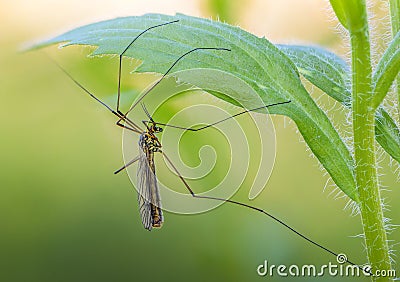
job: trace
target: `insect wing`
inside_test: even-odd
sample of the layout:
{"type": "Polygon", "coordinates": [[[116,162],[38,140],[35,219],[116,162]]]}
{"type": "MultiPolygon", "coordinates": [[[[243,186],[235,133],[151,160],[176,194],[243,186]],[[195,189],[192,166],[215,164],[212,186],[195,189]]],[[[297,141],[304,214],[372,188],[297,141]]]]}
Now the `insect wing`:
{"type": "Polygon", "coordinates": [[[159,190],[155,173],[154,164],[153,154],[146,152],[144,152],[142,148],[139,148],[140,154],[137,173],[138,185],[138,194],[139,210],[141,218],[144,228],[150,231],[154,227],[161,227],[163,220],[159,190]]]}

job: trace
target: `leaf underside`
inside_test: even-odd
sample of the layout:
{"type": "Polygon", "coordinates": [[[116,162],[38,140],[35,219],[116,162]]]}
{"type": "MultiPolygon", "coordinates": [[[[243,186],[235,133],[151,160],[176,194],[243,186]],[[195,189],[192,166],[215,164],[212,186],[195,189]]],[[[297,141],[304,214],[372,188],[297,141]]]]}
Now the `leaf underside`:
{"type": "MultiPolygon", "coordinates": [[[[269,113],[287,116],[295,122],[306,143],[330,175],[338,187],[352,199],[358,202],[354,176],[354,162],[348,149],[326,115],[316,104],[302,85],[297,68],[289,58],[274,45],[264,38],[259,38],[239,28],[215,21],[178,14],[174,16],[155,14],[147,14],[142,16],[120,18],[96,23],[75,29],[35,46],[37,48],[63,42],[63,46],[76,45],[85,45],[98,46],[90,55],[120,54],[135,36],[148,27],[179,19],[178,23],[151,30],[133,44],[125,55],[134,58],[139,59],[144,63],[135,71],[140,72],[149,72],[164,73],[179,56],[195,47],[218,47],[229,48],[232,52],[214,51],[202,51],[193,53],[181,61],[174,67],[174,72],[195,69],[206,69],[219,70],[234,76],[245,82],[261,99],[263,103],[269,104],[291,100],[291,103],[269,108],[269,113]]],[[[261,104],[252,104],[252,100],[247,99],[246,93],[235,92],[236,97],[229,93],[217,94],[219,98],[236,105],[235,101],[247,101],[245,108],[259,107],[261,104]]],[[[187,82],[204,89],[219,89],[220,85],[212,84],[223,84],[223,80],[211,79],[207,81],[191,79],[190,75],[187,82]]],[[[208,91],[213,95],[219,91],[208,91]]]]}

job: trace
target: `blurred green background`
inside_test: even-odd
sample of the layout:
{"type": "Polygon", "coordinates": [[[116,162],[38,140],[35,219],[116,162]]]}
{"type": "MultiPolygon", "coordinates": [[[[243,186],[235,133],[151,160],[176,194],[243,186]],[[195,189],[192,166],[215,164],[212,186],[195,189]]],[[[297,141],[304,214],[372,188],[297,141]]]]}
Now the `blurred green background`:
{"type": "MultiPolygon", "coordinates": [[[[266,260],[273,264],[326,264],[335,258],[301,239],[273,221],[257,213],[234,206],[226,205],[199,215],[186,215],[165,214],[166,221],[162,229],[148,232],[142,228],[137,210],[136,192],[125,174],[115,176],[112,172],[122,164],[121,145],[121,130],[114,125],[114,118],[86,96],[48,60],[43,51],[20,53],[16,52],[26,43],[57,34],[83,24],[124,15],[138,15],[149,12],[173,13],[180,12],[192,15],[217,18],[240,26],[275,43],[297,43],[318,44],[342,54],[347,54],[346,44],[335,27],[337,23],[326,1],[301,0],[269,1],[258,0],[244,1],[211,0],[188,1],[178,0],[156,1],[23,1],[14,2],[2,0],[0,4],[1,32],[0,42],[1,134],[0,261],[0,280],[13,282],[36,281],[260,281],[281,281],[279,277],[258,277],[255,268],[266,260]]],[[[347,198],[335,200],[336,192],[331,184],[324,190],[328,177],[320,170],[318,162],[311,157],[294,124],[281,117],[273,117],[277,133],[277,157],[274,170],[266,188],[260,196],[251,202],[247,199],[250,176],[234,198],[264,208],[314,240],[338,252],[345,253],[354,262],[362,263],[366,261],[361,239],[352,237],[362,232],[359,216],[351,216],[351,209],[345,209],[347,198]]],[[[85,59],[87,51],[77,48],[61,50],[54,47],[46,50],[71,71],[78,80],[99,95],[115,92],[117,58],[85,59]]],[[[400,208],[397,204],[400,195],[399,184],[388,157],[384,154],[380,158],[381,185],[391,191],[382,194],[390,208],[386,215],[398,224],[400,208]]],[[[342,130],[346,129],[344,113],[324,96],[319,100],[342,130]]],[[[124,86],[140,90],[148,84],[151,77],[139,76],[137,81],[126,73],[124,86]]],[[[374,43],[374,54],[379,54],[387,37],[380,35],[374,43]]],[[[371,8],[381,16],[385,14],[384,1],[377,1],[371,8]]],[[[374,31],[374,35],[385,34],[388,28],[378,19],[374,31]]],[[[190,148],[197,146],[192,139],[182,144],[182,151],[190,155],[190,148]]],[[[394,231],[389,238],[394,244],[400,241],[399,231],[394,231]]],[[[199,187],[215,184],[215,179],[205,178],[199,187]]],[[[204,143],[211,137],[204,135],[197,140],[204,143]]],[[[315,280],[332,281],[337,278],[323,277],[315,280]]],[[[311,278],[292,278],[293,280],[312,281],[311,278]]],[[[187,161],[196,164],[197,155],[187,161]]],[[[361,282],[366,279],[347,279],[361,282]]],[[[320,97],[316,89],[312,95],[320,97]]]]}

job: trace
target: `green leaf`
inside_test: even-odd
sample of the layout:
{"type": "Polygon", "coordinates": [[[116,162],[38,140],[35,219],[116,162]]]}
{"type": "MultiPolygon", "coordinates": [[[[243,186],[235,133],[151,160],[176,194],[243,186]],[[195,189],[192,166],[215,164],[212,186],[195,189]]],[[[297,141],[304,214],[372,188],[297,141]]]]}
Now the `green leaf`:
{"type": "Polygon", "coordinates": [[[365,28],[364,23],[364,19],[361,18],[367,14],[364,13],[365,5],[365,0],[330,0],[331,5],[333,9],[341,24],[347,29],[352,32],[357,32],[361,31],[365,28]]]}
{"type": "Polygon", "coordinates": [[[345,61],[336,55],[321,48],[308,46],[286,45],[277,45],[294,63],[297,67],[300,73],[308,80],[337,101],[344,104],[350,105],[351,102],[349,68],[345,61]]]}
{"type": "Polygon", "coordinates": [[[400,131],[396,124],[386,111],[385,112],[381,106],[377,111],[376,118],[376,122],[375,131],[376,139],[385,150],[388,153],[397,161],[400,163],[400,131]]]}
{"type": "Polygon", "coordinates": [[[331,5],[340,23],[347,29],[348,29],[348,24],[346,10],[347,9],[346,5],[346,1],[338,0],[330,0],[331,5]]]}
{"type": "MultiPolygon", "coordinates": [[[[74,45],[90,45],[99,47],[91,54],[95,55],[106,54],[119,54],[137,34],[147,28],[161,23],[179,19],[179,23],[152,30],[136,41],[125,55],[139,59],[144,62],[137,71],[143,72],[148,71],[164,73],[178,57],[195,47],[219,47],[230,48],[232,52],[214,51],[201,51],[193,53],[177,64],[173,71],[201,69],[217,70],[222,71],[241,80],[249,86],[265,104],[270,104],[290,100],[289,104],[269,108],[270,113],[288,116],[294,121],[307,144],[341,190],[354,200],[358,201],[353,171],[354,163],[350,152],[325,114],[315,103],[302,85],[296,66],[275,46],[263,38],[259,38],[236,27],[214,21],[182,15],[170,16],[155,14],[150,14],[138,17],[129,17],[100,22],[75,29],[43,43],[39,47],[61,42],[66,42],[63,46],[74,45]]],[[[181,80],[185,79],[194,81],[185,81],[206,89],[216,90],[219,94],[223,84],[223,78],[216,79],[212,77],[204,78],[189,76],[180,76],[181,80]]],[[[229,88],[229,84],[224,91],[234,91],[231,93],[221,92],[237,101],[243,102],[251,98],[242,93],[229,88]]],[[[251,100],[246,103],[247,108],[260,106],[259,102],[255,104],[251,100]]],[[[224,99],[224,95],[217,96],[231,103],[231,99],[224,99]]]]}
{"type": "MultiPolygon", "coordinates": [[[[308,80],[327,94],[350,109],[351,106],[350,77],[350,71],[348,65],[338,56],[321,48],[306,46],[279,45],[279,47],[296,65],[300,73],[308,80]]],[[[400,163],[400,131],[391,117],[383,108],[379,108],[376,115],[375,135],[378,142],[387,153],[393,158],[400,163]]],[[[387,65],[382,60],[380,64],[387,65]]],[[[387,58],[393,58],[393,56],[387,56],[387,58]]],[[[373,80],[378,80],[375,76],[373,80]]]]}
{"type": "Polygon", "coordinates": [[[400,69],[400,30],[394,38],[386,50],[384,54],[380,60],[375,71],[373,75],[373,88],[374,97],[373,106],[378,107],[381,103],[385,97],[398,74],[400,69]]]}

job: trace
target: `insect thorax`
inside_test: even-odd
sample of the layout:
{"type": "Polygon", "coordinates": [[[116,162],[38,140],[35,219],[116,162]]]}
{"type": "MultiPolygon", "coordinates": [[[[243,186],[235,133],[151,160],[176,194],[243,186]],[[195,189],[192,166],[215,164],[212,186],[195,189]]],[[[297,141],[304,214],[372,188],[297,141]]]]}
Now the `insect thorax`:
{"type": "Polygon", "coordinates": [[[160,152],[161,145],[157,137],[153,134],[148,132],[145,132],[140,135],[139,142],[140,147],[145,151],[154,152],[160,152]]]}

